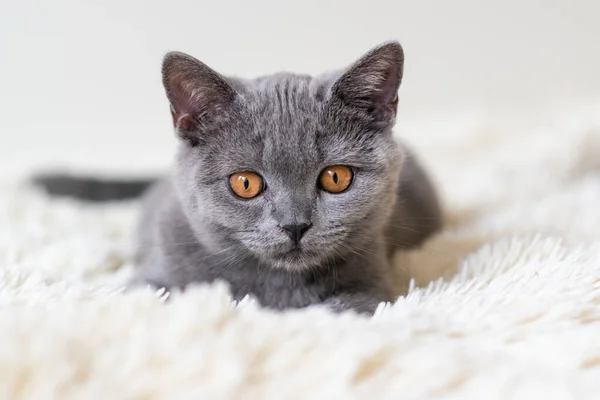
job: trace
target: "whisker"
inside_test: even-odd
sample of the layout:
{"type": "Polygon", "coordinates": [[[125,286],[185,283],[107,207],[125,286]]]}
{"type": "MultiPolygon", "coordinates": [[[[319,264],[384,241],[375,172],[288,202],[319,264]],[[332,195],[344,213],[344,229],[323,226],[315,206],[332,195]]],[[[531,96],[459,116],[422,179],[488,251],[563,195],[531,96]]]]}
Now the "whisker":
{"type": "Polygon", "coordinates": [[[394,220],[432,220],[436,221],[440,219],[441,218],[433,217],[413,217],[415,216],[398,217],[395,216],[391,218],[394,220]]]}
{"type": "Polygon", "coordinates": [[[420,233],[422,232],[414,228],[403,225],[388,225],[388,227],[403,229],[412,232],[416,233],[420,233]]]}
{"type": "Polygon", "coordinates": [[[440,260],[445,261],[448,254],[441,253],[436,251],[434,251],[417,246],[413,244],[408,243],[397,240],[384,238],[384,243],[399,247],[400,247],[399,251],[404,251],[417,250],[436,257],[440,260]]]}
{"type": "Polygon", "coordinates": [[[215,279],[217,279],[221,277],[221,276],[235,267],[243,260],[246,258],[244,255],[234,255],[227,258],[221,262],[215,265],[216,266],[225,263],[227,264],[216,274],[215,279]]]}

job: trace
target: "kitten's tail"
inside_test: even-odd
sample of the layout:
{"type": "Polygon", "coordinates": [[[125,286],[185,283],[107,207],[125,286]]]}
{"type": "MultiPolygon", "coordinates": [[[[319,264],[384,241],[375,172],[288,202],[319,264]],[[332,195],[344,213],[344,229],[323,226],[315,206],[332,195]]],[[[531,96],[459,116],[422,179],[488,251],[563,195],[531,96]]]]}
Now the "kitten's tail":
{"type": "Polygon", "coordinates": [[[128,180],[108,179],[104,179],[92,177],[80,177],[64,173],[50,173],[46,174],[35,175],[32,179],[33,184],[52,196],[65,197],[94,202],[104,202],[134,199],[139,197],[154,183],[159,179],[135,179],[128,180]]]}

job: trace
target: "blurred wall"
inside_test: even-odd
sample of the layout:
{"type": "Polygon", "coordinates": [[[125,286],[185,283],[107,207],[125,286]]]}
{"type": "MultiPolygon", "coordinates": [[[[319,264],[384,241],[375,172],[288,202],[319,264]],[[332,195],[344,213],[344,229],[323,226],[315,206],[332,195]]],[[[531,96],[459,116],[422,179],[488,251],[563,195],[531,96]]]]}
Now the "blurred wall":
{"type": "Polygon", "coordinates": [[[119,151],[120,144],[141,143],[147,140],[165,147],[163,160],[169,159],[172,146],[170,119],[160,83],[159,71],[162,54],[173,49],[189,52],[223,73],[250,76],[282,70],[313,73],[346,65],[377,43],[389,39],[400,39],[406,54],[405,78],[401,92],[401,117],[437,111],[458,112],[465,110],[514,110],[522,112],[556,104],[566,104],[600,95],[600,2],[596,0],[506,0],[502,1],[460,0],[372,0],[300,1],[268,0],[238,1],[166,0],[0,0],[0,157],[4,159],[85,160],[90,149],[101,155],[119,151]],[[24,154],[24,145],[42,147],[44,151],[24,154]]]}

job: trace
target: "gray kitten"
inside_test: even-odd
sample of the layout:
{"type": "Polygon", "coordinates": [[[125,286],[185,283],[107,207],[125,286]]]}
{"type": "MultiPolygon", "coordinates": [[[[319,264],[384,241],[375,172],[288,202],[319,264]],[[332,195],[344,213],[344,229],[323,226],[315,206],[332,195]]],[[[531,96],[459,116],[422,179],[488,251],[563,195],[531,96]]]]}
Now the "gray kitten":
{"type": "MultiPolygon", "coordinates": [[[[138,273],[133,282],[168,288],[183,288],[194,282],[228,281],[235,300],[251,294],[264,306],[277,309],[298,308],[322,303],[337,311],[350,309],[371,314],[380,302],[395,300],[391,284],[391,260],[394,250],[418,246],[442,225],[437,196],[426,174],[408,149],[394,141],[391,130],[395,122],[398,90],[403,72],[403,51],[398,42],[388,42],[373,49],[347,69],[315,77],[283,73],[247,80],[224,77],[189,55],[173,52],[165,56],[162,69],[163,81],[180,145],[173,176],[153,185],[145,197],[139,232],[138,273]]],[[[94,182],[49,175],[36,180],[50,192],[97,200],[136,195],[145,184],[94,182]]]]}

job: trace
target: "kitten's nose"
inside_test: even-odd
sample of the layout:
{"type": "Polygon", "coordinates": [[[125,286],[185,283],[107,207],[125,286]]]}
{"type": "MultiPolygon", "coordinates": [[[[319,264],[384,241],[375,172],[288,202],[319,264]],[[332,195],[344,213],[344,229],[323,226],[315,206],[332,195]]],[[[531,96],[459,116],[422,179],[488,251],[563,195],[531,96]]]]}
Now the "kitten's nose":
{"type": "Polygon", "coordinates": [[[296,224],[292,224],[286,225],[281,226],[281,227],[295,244],[298,244],[301,239],[304,235],[307,230],[311,227],[311,223],[300,223],[296,224]]]}

